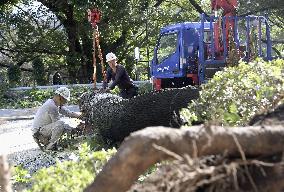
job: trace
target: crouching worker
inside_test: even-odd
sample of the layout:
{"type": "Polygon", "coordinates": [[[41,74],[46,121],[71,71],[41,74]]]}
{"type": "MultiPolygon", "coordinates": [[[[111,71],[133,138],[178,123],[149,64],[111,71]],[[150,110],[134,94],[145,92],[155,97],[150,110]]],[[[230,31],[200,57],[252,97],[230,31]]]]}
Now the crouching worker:
{"type": "Polygon", "coordinates": [[[68,117],[79,118],[82,116],[67,109],[64,105],[70,100],[70,93],[69,88],[61,87],[56,90],[54,95],[52,99],[48,99],[38,110],[34,118],[33,125],[33,137],[35,141],[39,146],[43,150],[51,150],[56,148],[56,144],[59,139],[65,131],[71,131],[73,128],[67,124],[60,120],[59,113],[60,113],[68,117]]]}

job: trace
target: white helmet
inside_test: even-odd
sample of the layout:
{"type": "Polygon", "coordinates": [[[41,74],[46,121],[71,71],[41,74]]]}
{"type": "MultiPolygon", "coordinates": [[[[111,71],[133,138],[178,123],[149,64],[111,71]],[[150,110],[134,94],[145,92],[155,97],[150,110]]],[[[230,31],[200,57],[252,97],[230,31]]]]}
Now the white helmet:
{"type": "Polygon", "coordinates": [[[68,88],[64,87],[62,87],[58,88],[55,92],[55,94],[57,94],[61,96],[68,101],[70,100],[70,90],[68,88]]]}
{"type": "Polygon", "coordinates": [[[111,52],[107,54],[106,57],[106,62],[108,62],[112,60],[117,59],[116,55],[113,53],[111,52]]]}

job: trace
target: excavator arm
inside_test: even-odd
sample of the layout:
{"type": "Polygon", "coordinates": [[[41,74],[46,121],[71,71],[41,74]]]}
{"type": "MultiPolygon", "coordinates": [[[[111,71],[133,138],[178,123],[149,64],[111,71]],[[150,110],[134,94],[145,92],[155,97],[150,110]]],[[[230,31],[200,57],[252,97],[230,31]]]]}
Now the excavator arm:
{"type": "MultiPolygon", "coordinates": [[[[234,27],[235,27],[233,19],[230,19],[230,16],[236,16],[237,9],[238,5],[238,0],[211,0],[211,7],[212,11],[216,12],[221,9],[223,10],[222,15],[223,16],[227,17],[226,18],[225,20],[218,20],[214,25],[214,34],[215,48],[216,52],[222,55],[221,53],[224,51],[224,47],[221,35],[223,33],[219,30],[221,29],[222,22],[225,22],[225,33],[226,45],[228,48],[229,39],[229,35],[230,31],[234,31],[234,27]]],[[[215,16],[217,16],[216,13],[215,16]]]]}
{"type": "Polygon", "coordinates": [[[220,9],[223,9],[223,16],[231,16],[236,15],[236,10],[238,5],[238,1],[236,0],[212,0],[211,3],[211,5],[212,11],[216,11],[220,9]]]}

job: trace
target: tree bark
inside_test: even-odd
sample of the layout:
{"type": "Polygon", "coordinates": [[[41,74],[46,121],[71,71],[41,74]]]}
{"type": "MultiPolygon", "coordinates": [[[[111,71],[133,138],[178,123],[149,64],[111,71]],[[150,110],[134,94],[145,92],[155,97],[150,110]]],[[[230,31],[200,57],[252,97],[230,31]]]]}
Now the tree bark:
{"type": "Polygon", "coordinates": [[[113,156],[96,177],[95,181],[83,191],[88,192],[111,192],[113,191],[120,192],[128,190],[134,182],[138,179],[139,175],[144,173],[150,166],[160,161],[172,158],[168,154],[156,148],[155,145],[165,148],[179,155],[187,154],[199,157],[207,155],[213,155],[227,153],[229,157],[241,157],[239,146],[241,146],[244,153],[247,157],[253,157],[270,155],[282,152],[284,141],[284,125],[279,125],[274,127],[268,126],[240,127],[228,128],[213,126],[207,128],[200,126],[178,129],[174,129],[162,127],[152,127],[133,133],[123,142],[115,156],[113,156]]]}
{"type": "Polygon", "coordinates": [[[178,128],[182,125],[183,121],[179,116],[179,111],[183,108],[187,107],[190,101],[199,97],[199,91],[196,87],[188,86],[180,89],[175,88],[171,89],[167,89],[159,92],[150,92],[146,94],[142,94],[132,99],[126,100],[111,94],[102,94],[94,92],[90,92],[83,95],[80,99],[80,104],[79,102],[80,109],[88,119],[87,124],[92,126],[94,130],[98,131],[104,141],[109,144],[121,143],[129,134],[135,131],[140,130],[146,127],[155,126],[162,126],[178,128]]]}
{"type": "Polygon", "coordinates": [[[0,155],[0,191],[3,192],[12,192],[10,180],[10,171],[9,166],[6,160],[6,157],[4,155],[0,155]]]}
{"type": "Polygon", "coordinates": [[[63,24],[66,30],[67,35],[68,55],[69,58],[67,59],[69,78],[71,82],[72,83],[76,83],[77,75],[77,67],[80,60],[80,56],[82,52],[81,47],[79,40],[78,29],[77,31],[78,23],[74,17],[74,9],[72,5],[67,5],[66,10],[64,13],[67,19],[63,20],[63,24]]]}

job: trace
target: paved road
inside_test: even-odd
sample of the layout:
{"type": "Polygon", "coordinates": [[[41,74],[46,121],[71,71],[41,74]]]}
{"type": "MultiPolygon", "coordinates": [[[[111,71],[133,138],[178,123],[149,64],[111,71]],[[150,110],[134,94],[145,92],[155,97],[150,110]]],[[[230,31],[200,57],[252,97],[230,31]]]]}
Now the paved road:
{"type": "Polygon", "coordinates": [[[7,121],[4,123],[0,125],[0,143],[1,141],[0,153],[8,154],[29,149],[38,148],[37,144],[33,141],[31,128],[32,124],[32,119],[28,120],[19,120],[7,121]]]}

